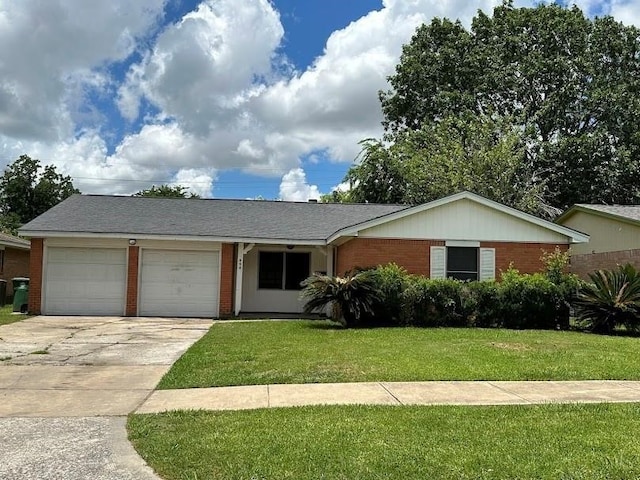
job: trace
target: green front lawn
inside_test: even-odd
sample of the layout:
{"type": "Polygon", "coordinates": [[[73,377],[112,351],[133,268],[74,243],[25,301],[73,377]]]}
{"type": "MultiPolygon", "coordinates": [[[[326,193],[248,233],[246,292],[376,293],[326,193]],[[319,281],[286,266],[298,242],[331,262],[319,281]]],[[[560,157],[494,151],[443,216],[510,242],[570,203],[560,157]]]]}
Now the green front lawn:
{"type": "Polygon", "coordinates": [[[273,322],[234,323],[215,324],[206,335],[182,356],[160,382],[159,389],[280,383],[453,380],[539,380],[640,379],[640,338],[603,336],[573,332],[501,330],[497,329],[429,329],[407,328],[371,329],[342,329],[327,321],[273,322]]]}
{"type": "Polygon", "coordinates": [[[632,479],[640,476],[640,406],[633,404],[612,404],[608,405],[566,405],[475,407],[412,407],[346,406],[312,407],[230,412],[178,412],[155,415],[131,415],[128,422],[129,438],[142,457],[165,479],[297,479],[384,479],[388,480],[431,479],[632,479]]]}
{"type": "Polygon", "coordinates": [[[29,315],[25,315],[19,314],[14,315],[12,312],[12,305],[6,305],[0,308],[0,326],[5,325],[19,321],[29,317],[29,315]]]}

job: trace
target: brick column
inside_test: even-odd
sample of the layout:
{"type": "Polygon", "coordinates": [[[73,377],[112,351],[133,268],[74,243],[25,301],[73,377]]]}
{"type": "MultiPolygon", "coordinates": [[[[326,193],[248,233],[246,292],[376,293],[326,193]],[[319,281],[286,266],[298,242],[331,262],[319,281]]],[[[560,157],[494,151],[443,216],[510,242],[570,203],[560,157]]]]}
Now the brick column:
{"type": "Polygon", "coordinates": [[[219,291],[219,317],[228,317],[232,316],[233,312],[234,282],[234,268],[235,264],[234,259],[234,244],[224,243],[221,250],[220,282],[219,291]]]}
{"type": "Polygon", "coordinates": [[[30,265],[30,278],[28,302],[28,312],[35,315],[41,314],[41,306],[43,266],[43,262],[44,238],[31,238],[30,265]]]}
{"type": "Polygon", "coordinates": [[[127,273],[126,304],[125,315],[129,317],[137,316],[138,283],[139,257],[139,246],[129,246],[128,257],[127,273]]]}

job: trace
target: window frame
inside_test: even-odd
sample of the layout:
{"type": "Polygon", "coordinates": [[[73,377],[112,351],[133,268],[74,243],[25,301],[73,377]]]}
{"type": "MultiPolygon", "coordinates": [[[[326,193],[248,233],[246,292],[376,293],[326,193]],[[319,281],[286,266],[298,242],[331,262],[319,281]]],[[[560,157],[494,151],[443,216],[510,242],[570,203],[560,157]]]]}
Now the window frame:
{"type": "Polygon", "coordinates": [[[455,279],[465,281],[479,281],[480,277],[480,248],[473,246],[446,246],[445,274],[447,279],[455,279]],[[475,270],[464,270],[458,269],[454,270],[450,269],[450,263],[451,265],[450,256],[451,254],[463,250],[475,250],[475,270]],[[474,278],[460,278],[455,274],[466,277],[469,275],[474,275],[474,278]]]}

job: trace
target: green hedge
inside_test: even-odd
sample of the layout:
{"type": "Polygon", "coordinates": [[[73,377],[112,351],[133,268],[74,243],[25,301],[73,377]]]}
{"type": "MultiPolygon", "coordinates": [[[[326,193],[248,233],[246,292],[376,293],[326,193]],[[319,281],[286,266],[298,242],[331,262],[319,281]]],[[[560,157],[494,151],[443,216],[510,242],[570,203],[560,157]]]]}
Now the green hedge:
{"type": "Polygon", "coordinates": [[[411,275],[395,264],[373,268],[372,273],[378,292],[378,300],[373,307],[374,313],[362,321],[363,325],[397,325],[427,327],[496,327],[522,329],[552,329],[569,328],[569,307],[571,299],[577,289],[578,281],[574,276],[566,275],[559,277],[541,273],[529,275],[520,273],[512,269],[502,274],[501,282],[464,282],[450,279],[440,280],[411,275]]]}

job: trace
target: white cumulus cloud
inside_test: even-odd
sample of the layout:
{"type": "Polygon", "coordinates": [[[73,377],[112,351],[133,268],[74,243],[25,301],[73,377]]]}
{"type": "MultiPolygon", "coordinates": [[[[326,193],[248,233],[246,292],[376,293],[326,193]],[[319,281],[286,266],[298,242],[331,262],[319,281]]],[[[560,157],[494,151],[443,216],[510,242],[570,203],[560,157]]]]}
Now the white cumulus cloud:
{"type": "Polygon", "coordinates": [[[282,178],[279,191],[281,200],[306,202],[310,199],[319,199],[321,195],[317,186],[308,184],[304,170],[301,168],[295,168],[286,173],[282,178]]]}

